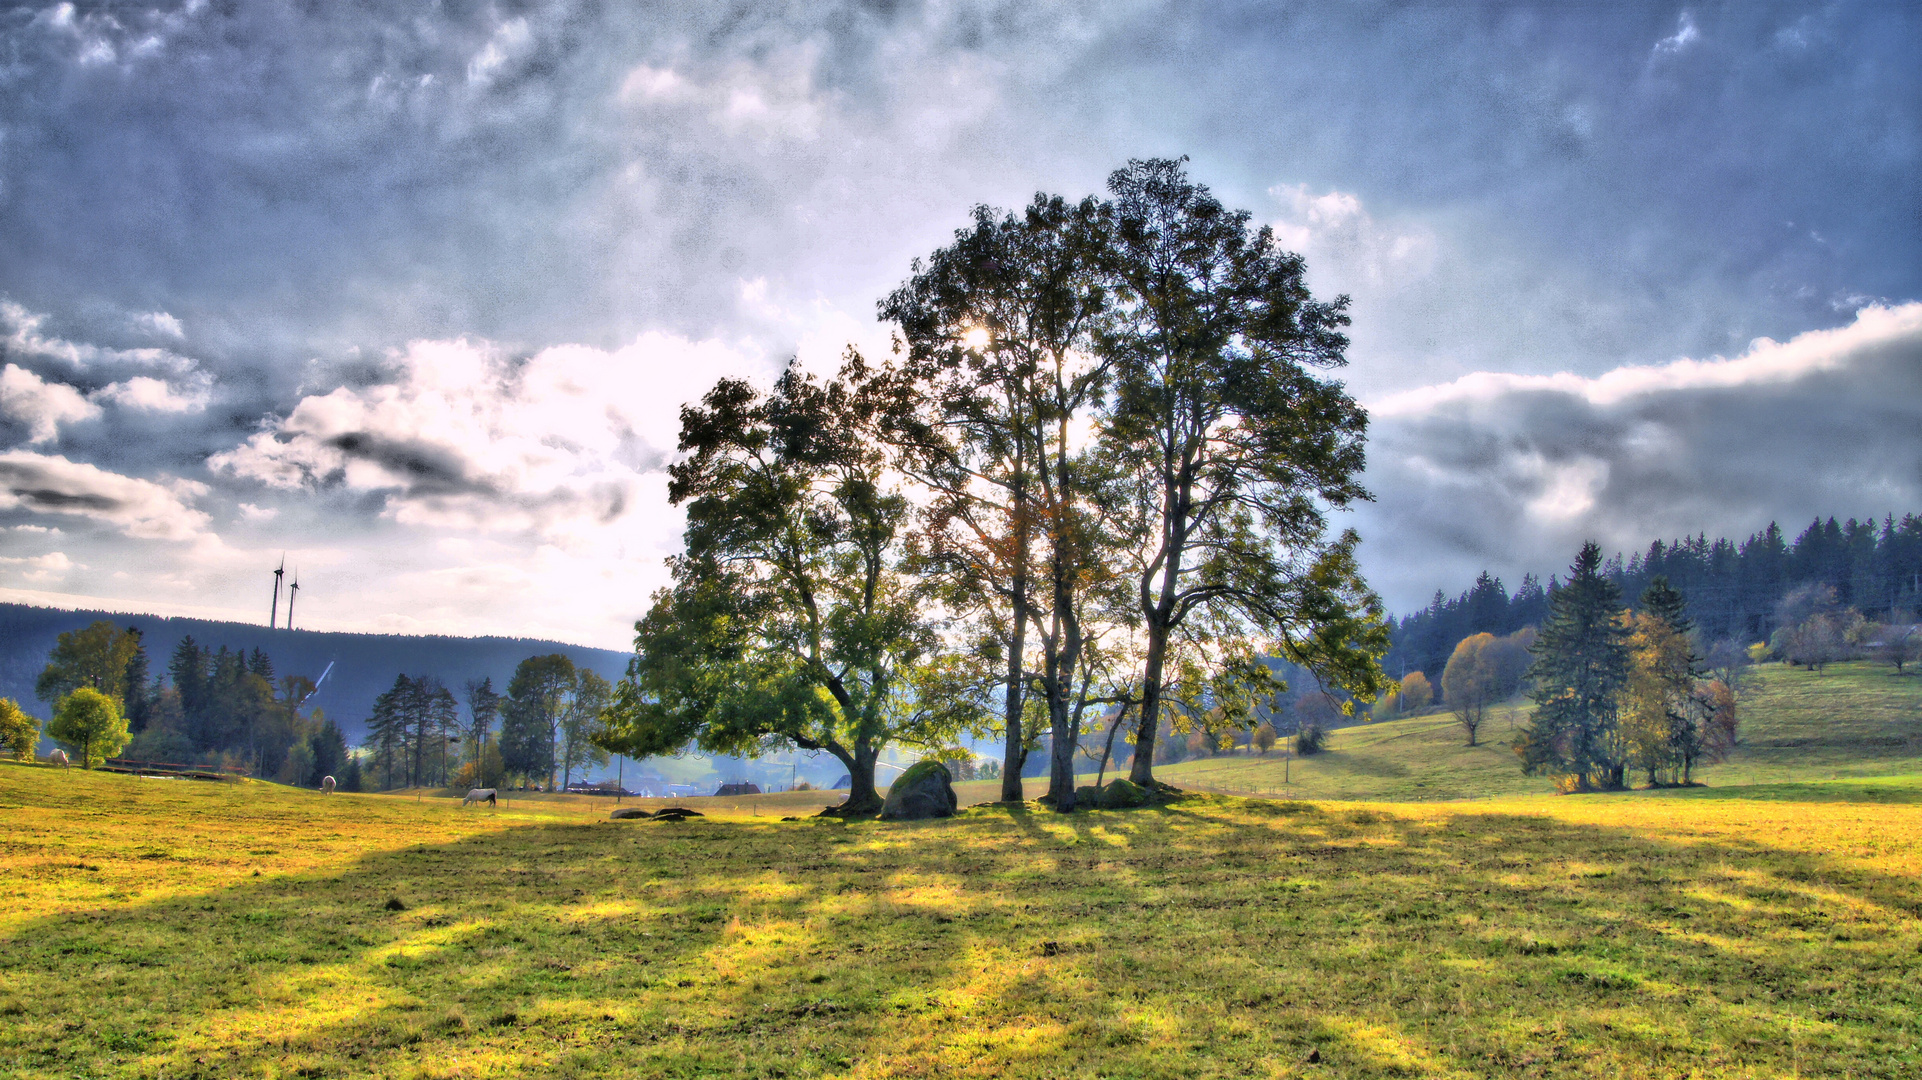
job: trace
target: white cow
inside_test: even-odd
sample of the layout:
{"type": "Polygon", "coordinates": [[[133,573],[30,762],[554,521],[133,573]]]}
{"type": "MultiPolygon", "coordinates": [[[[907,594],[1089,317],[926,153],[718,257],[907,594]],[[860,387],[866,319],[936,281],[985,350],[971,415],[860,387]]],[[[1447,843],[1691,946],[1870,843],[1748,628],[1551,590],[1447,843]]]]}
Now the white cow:
{"type": "Polygon", "coordinates": [[[336,786],[336,781],[333,776],[329,775],[322,778],[320,789],[323,794],[330,794],[334,793],[336,786]]]}
{"type": "Polygon", "coordinates": [[[469,791],[463,800],[462,806],[484,802],[493,807],[498,807],[496,789],[488,789],[474,788],[469,791]]]}
{"type": "Polygon", "coordinates": [[[70,762],[68,756],[64,750],[60,749],[56,749],[49,755],[48,764],[57,765],[64,769],[70,767],[70,762]]]}

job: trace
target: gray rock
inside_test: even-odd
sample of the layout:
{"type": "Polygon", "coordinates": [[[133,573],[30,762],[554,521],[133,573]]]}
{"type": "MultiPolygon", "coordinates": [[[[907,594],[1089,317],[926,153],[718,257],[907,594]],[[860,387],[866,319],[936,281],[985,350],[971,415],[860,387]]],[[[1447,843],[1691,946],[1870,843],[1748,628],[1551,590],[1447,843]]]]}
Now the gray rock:
{"type": "Polygon", "coordinates": [[[648,810],[637,807],[625,807],[613,810],[610,814],[610,819],[617,820],[652,818],[653,814],[648,810]]]}
{"type": "Polygon", "coordinates": [[[952,777],[944,764],[934,760],[923,760],[910,767],[891,785],[880,815],[881,820],[918,820],[953,816],[958,808],[958,798],[952,789],[952,777]]]}

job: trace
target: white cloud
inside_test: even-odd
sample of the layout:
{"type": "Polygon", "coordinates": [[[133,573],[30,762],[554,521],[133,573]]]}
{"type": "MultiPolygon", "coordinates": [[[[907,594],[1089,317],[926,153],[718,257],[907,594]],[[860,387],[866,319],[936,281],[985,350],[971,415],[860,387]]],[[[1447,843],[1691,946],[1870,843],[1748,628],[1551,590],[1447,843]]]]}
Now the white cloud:
{"type": "Polygon", "coordinates": [[[210,385],[203,378],[195,388],[183,392],[167,381],[145,376],[137,376],[124,381],[113,383],[91,395],[94,401],[106,401],[128,409],[139,411],[162,413],[177,413],[196,412],[205,409],[210,397],[210,385]]]}
{"type": "Polygon", "coordinates": [[[1462,404],[1485,404],[1510,395],[1525,393],[1568,394],[1596,407],[1614,405],[1636,397],[1686,390],[1784,383],[1846,366],[1858,352],[1917,338],[1922,332],[1922,301],[1893,307],[1871,306],[1857,311],[1855,321],[1844,327],[1801,334],[1785,344],[1761,337],[1738,357],[1697,360],[1685,358],[1660,366],[1624,366],[1590,378],[1567,373],[1541,375],[1477,372],[1444,385],[1420,388],[1384,397],[1368,406],[1376,417],[1406,416],[1438,411],[1462,404]]]}
{"type": "Polygon", "coordinates": [[[263,507],[250,503],[239,503],[240,520],[249,524],[261,524],[275,519],[279,514],[279,508],[263,507]]]}
{"type": "Polygon", "coordinates": [[[0,329],[4,330],[4,341],[8,350],[21,355],[43,357],[64,363],[80,371],[98,363],[115,362],[166,369],[182,373],[194,370],[197,366],[194,360],[166,349],[156,348],[118,349],[76,342],[43,332],[47,316],[29,310],[15,302],[0,300],[0,329]]]}
{"type": "Polygon", "coordinates": [[[35,583],[44,583],[63,576],[73,569],[86,569],[83,565],[74,562],[62,552],[58,551],[36,556],[0,556],[0,568],[5,568],[13,575],[22,580],[35,583]]]}
{"type": "Polygon", "coordinates": [[[137,313],[132,321],[136,328],[149,334],[183,340],[185,336],[184,328],[178,319],[171,314],[163,311],[137,313]]]}
{"type": "Polygon", "coordinates": [[[18,450],[0,453],[0,509],[85,518],[116,527],[129,536],[142,539],[189,540],[202,536],[209,516],[189,505],[191,500],[209,491],[204,483],[172,478],[159,482],[121,475],[63,457],[18,450]]]}
{"type": "Polygon", "coordinates": [[[719,376],[765,374],[768,366],[757,354],[728,345],[651,333],[612,353],[582,345],[555,346],[526,359],[513,358],[491,344],[469,340],[416,342],[395,359],[396,380],[369,388],[342,388],[307,398],[240,447],[210,459],[215,470],[284,490],[335,487],[386,494],[387,515],[403,524],[564,536],[621,519],[632,510],[638,477],[662,469],[677,445],[679,407],[701,395],[719,376]]]}
{"type": "Polygon", "coordinates": [[[527,19],[518,17],[501,23],[483,48],[471,58],[467,66],[466,75],[469,85],[489,85],[509,64],[529,51],[533,38],[527,19]]]}
{"type": "Polygon", "coordinates": [[[1681,52],[1700,39],[1701,35],[1690,13],[1685,11],[1679,16],[1677,32],[1672,35],[1657,42],[1653,49],[1655,54],[1675,54],[1681,52]]]}
{"type": "Polygon", "coordinates": [[[1817,516],[1877,516],[1922,505],[1922,303],[1863,308],[1848,326],[1800,334],[1785,342],[1758,340],[1736,357],[1617,368],[1596,377],[1478,373],[1441,385],[1394,395],[1373,403],[1368,484],[1380,500],[1355,512],[1365,538],[1364,566],[1391,603],[1404,610],[1424,601],[1436,586],[1461,588],[1482,568],[1515,580],[1524,570],[1544,574],[1565,564],[1582,540],[1592,539],[1615,551],[1702,532],[1741,538],[1773,521],[1795,523],[1817,516]]]}
{"type": "Polygon", "coordinates": [[[44,381],[33,372],[9,363],[0,372],[0,417],[27,427],[29,444],[45,443],[57,438],[60,424],[96,418],[102,411],[71,386],[44,381]]]}
{"type": "Polygon", "coordinates": [[[636,65],[623,79],[617,96],[620,103],[636,110],[688,110],[704,118],[707,124],[729,135],[756,135],[803,141],[816,140],[830,116],[835,95],[816,86],[816,72],[821,62],[820,46],[809,40],[769,49],[752,62],[738,61],[718,66],[696,77],[670,66],[636,65]]]}
{"type": "Polygon", "coordinates": [[[1304,255],[1316,275],[1329,274],[1340,291],[1359,285],[1379,287],[1402,285],[1430,274],[1437,262],[1440,247],[1433,232],[1421,226],[1392,227],[1376,222],[1355,194],[1334,190],[1315,196],[1305,184],[1272,186],[1267,193],[1284,207],[1283,215],[1271,224],[1282,247],[1304,255]]]}

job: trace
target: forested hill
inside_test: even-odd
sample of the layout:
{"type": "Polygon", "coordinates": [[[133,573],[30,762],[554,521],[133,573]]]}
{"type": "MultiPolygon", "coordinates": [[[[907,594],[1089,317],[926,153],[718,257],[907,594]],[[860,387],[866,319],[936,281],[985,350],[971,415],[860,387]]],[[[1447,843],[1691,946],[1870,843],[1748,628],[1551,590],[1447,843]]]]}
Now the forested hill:
{"type": "MultiPolygon", "coordinates": [[[[1729,638],[1745,644],[1768,639],[1777,626],[1777,608],[1791,590],[1815,583],[1833,588],[1836,603],[1874,617],[1922,609],[1922,518],[1912,513],[1899,518],[1813,522],[1790,543],[1775,522],[1740,542],[1703,536],[1651,543],[1647,550],[1625,558],[1619,553],[1607,561],[1603,572],[1621,587],[1625,601],[1632,605],[1655,575],[1665,575],[1687,600],[1688,614],[1705,642],[1729,638]]],[[[1439,589],[1429,607],[1397,620],[1392,649],[1384,664],[1396,676],[1419,669],[1437,679],[1458,641],[1482,631],[1500,635],[1541,622],[1558,579],[1551,574],[1546,584],[1530,573],[1511,595],[1501,580],[1483,572],[1471,588],[1451,599],[1439,589]]]]}
{"type": "Polygon", "coordinates": [[[334,666],[312,701],[357,741],[376,697],[392,686],[398,674],[437,676],[458,694],[468,678],[492,677],[496,690],[504,690],[517,664],[527,656],[559,653],[613,681],[624,675],[627,654],[536,639],[489,637],[413,636],[274,630],[251,624],[94,611],[79,611],[0,603],[0,697],[13,698],[34,715],[47,716],[48,706],[34,698],[34,684],[56,642],[57,635],[103,620],[140,630],[153,674],[164,675],[169,657],[181,639],[189,636],[206,649],[262,650],[272,661],[277,674],[319,678],[331,662],[334,666]]]}

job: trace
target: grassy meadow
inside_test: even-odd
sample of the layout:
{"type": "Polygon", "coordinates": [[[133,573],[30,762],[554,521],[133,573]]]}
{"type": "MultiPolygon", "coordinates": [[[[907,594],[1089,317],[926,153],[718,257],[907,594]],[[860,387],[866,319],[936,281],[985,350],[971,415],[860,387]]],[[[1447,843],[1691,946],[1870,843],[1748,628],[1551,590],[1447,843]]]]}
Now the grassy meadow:
{"type": "Polygon", "coordinates": [[[606,821],[607,799],[554,797],[461,811],[452,799],[317,794],[266,784],[147,780],[0,763],[0,860],[9,892],[0,920],[0,1073],[8,1076],[1331,1077],[1914,1077],[1922,1067],[1922,807],[1903,797],[1864,802],[1861,791],[1914,792],[1906,781],[1846,781],[1819,804],[1790,783],[1759,799],[1724,798],[1722,789],[1455,803],[1318,803],[1199,795],[1164,808],[1058,817],[1036,807],[978,807],[949,822],[891,823],[796,819],[808,794],[689,802],[716,813],[684,824],[606,821]]]}
{"type": "MultiPolygon", "coordinates": [[[[1547,778],[1523,776],[1508,745],[1531,706],[1524,700],[1498,706],[1483,726],[1479,746],[1468,748],[1461,728],[1447,711],[1335,730],[1326,753],[1285,762],[1279,752],[1262,755],[1237,754],[1158,767],[1157,774],[1182,788],[1311,799],[1422,801],[1490,798],[1545,793],[1552,788],[1547,778]]],[[[1727,762],[1698,769],[1696,779],[1713,787],[1841,781],[1855,778],[1922,774],[1922,677],[1891,675],[1888,666],[1854,663],[1831,666],[1821,673],[1771,663],[1754,669],[1754,685],[1740,702],[1740,745],[1727,762]]]]}

